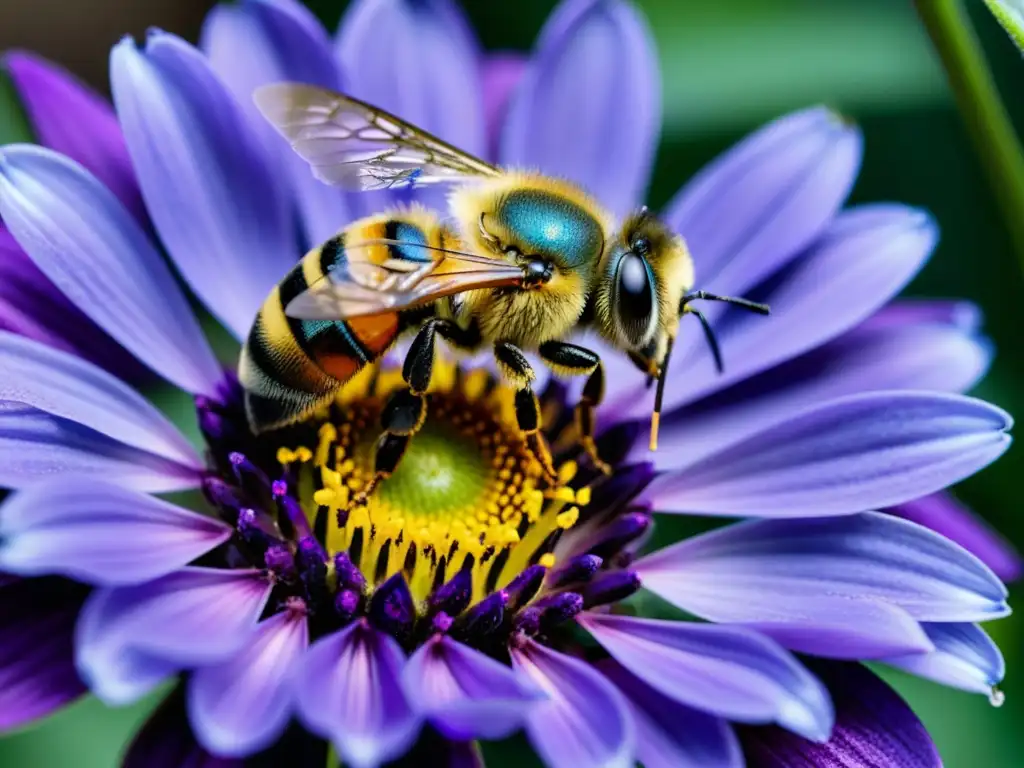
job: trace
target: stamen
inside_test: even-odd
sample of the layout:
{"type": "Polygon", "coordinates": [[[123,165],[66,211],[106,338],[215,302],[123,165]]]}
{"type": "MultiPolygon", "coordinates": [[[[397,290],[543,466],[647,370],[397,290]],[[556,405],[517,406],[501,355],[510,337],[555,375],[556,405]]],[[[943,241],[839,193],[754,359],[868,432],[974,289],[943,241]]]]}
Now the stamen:
{"type": "Polygon", "coordinates": [[[623,570],[608,572],[593,580],[583,588],[582,593],[585,607],[590,608],[601,605],[620,601],[633,594],[641,587],[641,581],[639,576],[635,571],[623,570]]]}
{"type": "Polygon", "coordinates": [[[598,571],[603,563],[603,559],[599,556],[594,554],[584,554],[571,559],[558,570],[553,573],[550,578],[550,589],[559,589],[572,584],[589,581],[594,574],[598,571]]]}

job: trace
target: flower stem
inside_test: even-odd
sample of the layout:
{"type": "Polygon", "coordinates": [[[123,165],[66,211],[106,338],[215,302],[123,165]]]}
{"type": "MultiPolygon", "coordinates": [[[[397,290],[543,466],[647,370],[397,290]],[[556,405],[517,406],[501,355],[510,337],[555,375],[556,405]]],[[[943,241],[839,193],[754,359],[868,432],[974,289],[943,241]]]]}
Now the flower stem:
{"type": "Polygon", "coordinates": [[[1024,271],[1024,154],[999,95],[969,20],[959,0],[913,0],[942,63],[960,111],[997,199],[1006,226],[1012,237],[1020,265],[1024,271]]]}
{"type": "Polygon", "coordinates": [[[341,768],[341,761],[333,744],[333,743],[328,742],[328,748],[325,768],[341,768]]]}

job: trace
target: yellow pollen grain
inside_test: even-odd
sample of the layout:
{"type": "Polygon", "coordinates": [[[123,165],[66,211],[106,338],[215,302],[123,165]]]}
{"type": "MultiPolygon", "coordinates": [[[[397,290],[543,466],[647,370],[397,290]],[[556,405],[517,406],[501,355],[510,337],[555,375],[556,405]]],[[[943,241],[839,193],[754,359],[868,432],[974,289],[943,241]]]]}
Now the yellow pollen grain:
{"type": "Polygon", "coordinates": [[[583,506],[589,505],[592,497],[591,487],[587,486],[577,490],[575,500],[578,505],[583,506]]]}
{"type": "Polygon", "coordinates": [[[546,553],[540,557],[539,561],[538,561],[540,565],[550,569],[554,566],[556,561],[555,557],[553,553],[546,553]]]}
{"type": "Polygon", "coordinates": [[[556,521],[558,527],[564,530],[572,527],[579,520],[579,509],[574,506],[557,516],[556,521]]]}

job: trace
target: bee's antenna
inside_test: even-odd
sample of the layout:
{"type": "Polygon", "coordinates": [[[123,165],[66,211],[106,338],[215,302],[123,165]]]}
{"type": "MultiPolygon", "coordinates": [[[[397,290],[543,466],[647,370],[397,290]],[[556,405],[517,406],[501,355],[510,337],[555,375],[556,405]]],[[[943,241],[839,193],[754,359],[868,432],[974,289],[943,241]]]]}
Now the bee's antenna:
{"type": "Polygon", "coordinates": [[[708,293],[703,291],[697,291],[683,297],[680,303],[680,313],[682,313],[687,304],[695,300],[705,300],[723,302],[763,315],[770,315],[770,305],[751,301],[737,297],[722,296],[708,293]]]}
{"type": "Polygon", "coordinates": [[[667,342],[666,350],[657,381],[654,410],[651,418],[650,439],[649,448],[652,452],[657,450],[660,419],[669,363],[674,343],[674,337],[670,336],[667,342]]]}

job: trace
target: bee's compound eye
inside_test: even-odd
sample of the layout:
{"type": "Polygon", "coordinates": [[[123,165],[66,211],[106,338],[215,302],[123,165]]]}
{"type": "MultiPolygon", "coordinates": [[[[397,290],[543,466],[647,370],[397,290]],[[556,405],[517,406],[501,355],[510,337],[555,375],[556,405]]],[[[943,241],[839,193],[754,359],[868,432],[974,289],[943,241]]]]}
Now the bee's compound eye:
{"type": "Polygon", "coordinates": [[[655,293],[653,277],[649,266],[643,258],[632,252],[626,252],[619,261],[616,272],[616,296],[615,307],[622,330],[629,340],[636,346],[643,344],[651,329],[655,302],[655,293]]]}

